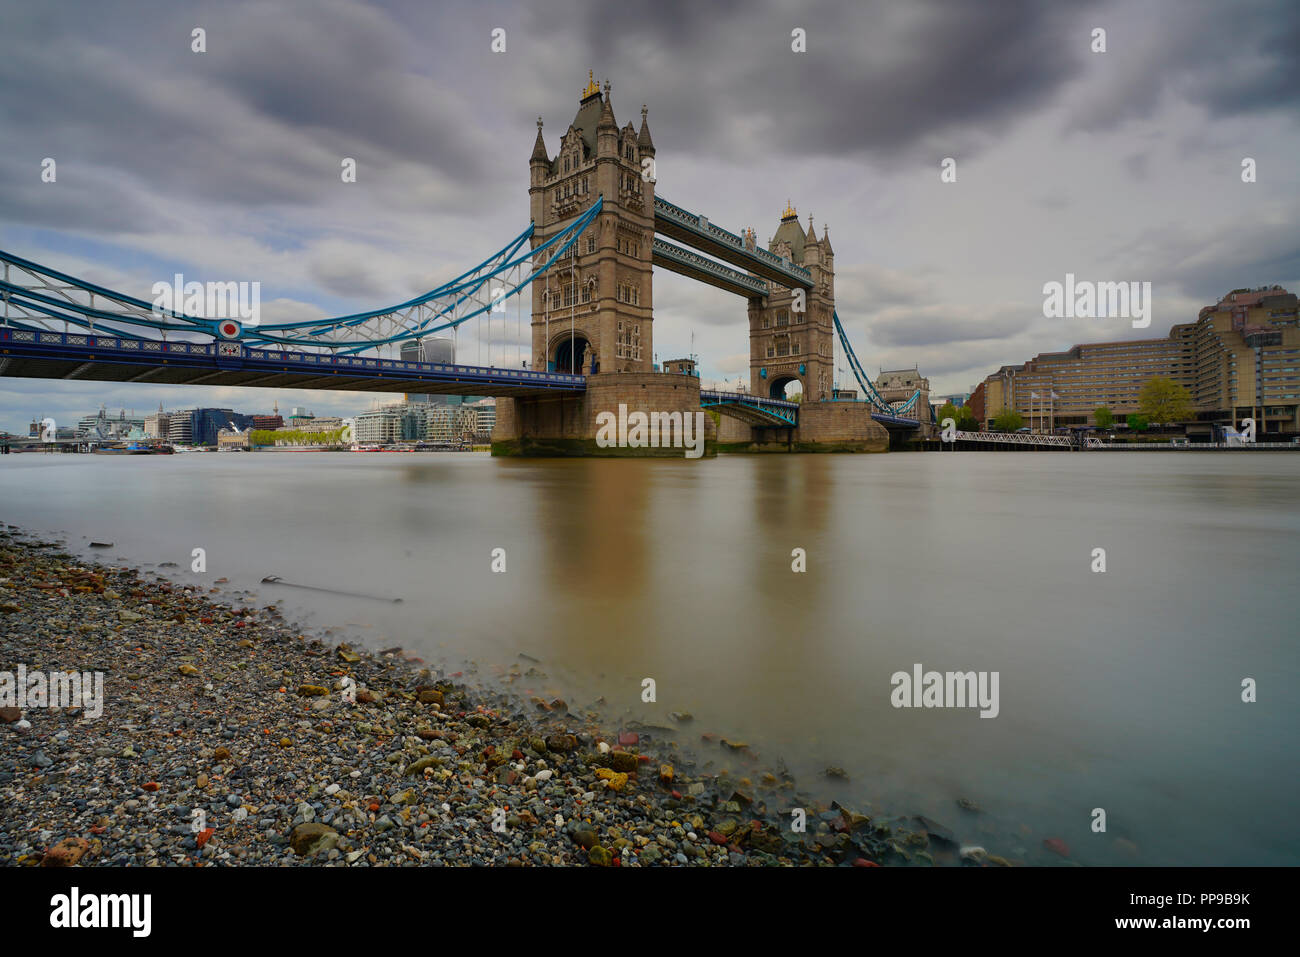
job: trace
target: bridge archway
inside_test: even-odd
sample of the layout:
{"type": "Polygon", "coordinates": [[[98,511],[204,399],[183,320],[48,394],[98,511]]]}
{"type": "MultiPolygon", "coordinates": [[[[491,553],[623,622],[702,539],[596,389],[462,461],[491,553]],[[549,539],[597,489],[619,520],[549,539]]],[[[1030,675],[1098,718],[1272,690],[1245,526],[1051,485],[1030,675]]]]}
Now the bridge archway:
{"type": "Polygon", "coordinates": [[[769,398],[784,399],[793,401],[803,393],[803,384],[801,378],[793,375],[777,376],[772,380],[769,389],[769,398]]]}
{"type": "Polygon", "coordinates": [[[586,367],[590,365],[591,354],[590,344],[584,333],[566,334],[558,338],[552,351],[552,357],[556,372],[585,374],[590,370],[586,367]]]}

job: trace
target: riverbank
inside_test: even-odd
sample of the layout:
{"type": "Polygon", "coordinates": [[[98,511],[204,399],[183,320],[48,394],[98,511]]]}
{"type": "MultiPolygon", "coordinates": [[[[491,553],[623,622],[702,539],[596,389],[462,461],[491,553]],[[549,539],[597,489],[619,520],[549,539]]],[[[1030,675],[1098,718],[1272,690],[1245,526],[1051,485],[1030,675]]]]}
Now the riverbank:
{"type": "MultiPolygon", "coordinates": [[[[380,653],[331,644],[297,632],[273,609],[220,606],[198,591],[129,569],[82,562],[54,543],[28,540],[12,527],[0,531],[0,672],[102,672],[103,701],[62,708],[43,706],[0,709],[0,865],[509,865],[838,865],[1006,863],[977,849],[960,852],[946,828],[924,819],[885,822],[837,805],[817,805],[797,792],[794,781],[758,765],[745,778],[699,768],[670,741],[671,729],[602,729],[596,712],[469,687],[459,676],[432,673],[394,648],[380,653]],[[806,811],[806,831],[794,830],[792,808],[806,811]]],[[[716,747],[743,752],[745,746],[718,740],[716,747]]]]}

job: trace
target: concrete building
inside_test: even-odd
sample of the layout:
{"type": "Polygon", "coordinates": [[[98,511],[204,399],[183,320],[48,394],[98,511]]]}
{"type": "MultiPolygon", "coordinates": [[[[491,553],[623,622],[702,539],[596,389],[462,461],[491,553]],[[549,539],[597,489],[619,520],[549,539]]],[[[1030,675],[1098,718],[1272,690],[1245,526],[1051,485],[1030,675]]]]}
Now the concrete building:
{"type": "Polygon", "coordinates": [[[873,385],[884,401],[893,404],[906,403],[918,390],[922,393],[917,402],[917,408],[924,410],[929,403],[929,380],[922,376],[917,368],[900,370],[881,371],[873,385]]]}
{"type": "Polygon", "coordinates": [[[697,362],[694,359],[686,358],[680,359],[666,360],[663,364],[663,372],[670,373],[694,376],[698,376],[697,362]]]}
{"type": "Polygon", "coordinates": [[[146,416],[144,422],[144,433],[147,438],[164,439],[168,438],[169,432],[169,415],[165,413],[160,405],[158,412],[146,416]]]}
{"type": "Polygon", "coordinates": [[[284,423],[282,415],[250,415],[251,427],[257,430],[274,430],[282,427],[284,423]]]}
{"type": "Polygon", "coordinates": [[[1015,409],[1035,428],[1095,425],[1094,409],[1105,405],[1117,421],[1138,410],[1140,389],[1153,377],[1167,377],[1189,389],[1196,417],[1188,426],[1189,434],[1210,433],[1215,425],[1239,425],[1242,418],[1255,418],[1257,433],[1292,434],[1300,431],[1300,324],[1297,313],[1297,297],[1279,286],[1234,290],[1215,304],[1201,309],[1196,322],[1174,325],[1165,338],[1079,344],[1064,352],[1041,354],[1020,365],[1005,365],[976,388],[977,416],[988,425],[1003,408],[1015,409]]]}
{"type": "Polygon", "coordinates": [[[361,413],[354,418],[354,441],[360,445],[383,445],[396,443],[402,440],[402,423],[403,417],[396,409],[382,408],[361,413]]]}
{"type": "Polygon", "coordinates": [[[188,445],[193,443],[193,410],[177,410],[168,415],[168,429],[167,438],[169,443],[175,445],[179,444],[188,445]]]}
{"type": "Polygon", "coordinates": [[[475,436],[475,441],[486,442],[490,440],[490,435],[495,426],[496,420],[496,400],[492,398],[484,398],[466,407],[474,412],[473,432],[475,436]]]}
{"type": "MultiPolygon", "coordinates": [[[[491,432],[491,427],[483,431],[480,427],[480,406],[463,406],[453,407],[435,406],[428,409],[425,420],[425,441],[443,444],[454,444],[474,441],[481,431],[491,432]]],[[[496,410],[494,404],[490,409],[491,420],[494,427],[496,410]]]]}
{"type": "Polygon", "coordinates": [[[339,417],[327,417],[320,417],[302,418],[282,428],[295,430],[307,433],[315,433],[328,432],[343,428],[343,419],[339,417]]]}
{"type": "Polygon", "coordinates": [[[1216,304],[1202,309],[1195,324],[1188,327],[1175,326],[1170,335],[1182,333],[1196,366],[1190,389],[1197,412],[1197,424],[1203,431],[1213,425],[1239,425],[1243,418],[1255,419],[1257,433],[1290,434],[1300,432],[1300,314],[1296,295],[1277,285],[1231,291],[1216,304]]]}

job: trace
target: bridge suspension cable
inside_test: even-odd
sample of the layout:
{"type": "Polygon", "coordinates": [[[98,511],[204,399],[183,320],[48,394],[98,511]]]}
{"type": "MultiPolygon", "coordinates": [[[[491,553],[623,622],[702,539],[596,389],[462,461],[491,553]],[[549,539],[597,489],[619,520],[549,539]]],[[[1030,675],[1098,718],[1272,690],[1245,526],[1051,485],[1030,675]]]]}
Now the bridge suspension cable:
{"type": "Polygon", "coordinates": [[[895,406],[885,401],[873,386],[868,376],[861,366],[836,311],[833,311],[833,322],[850,368],[868,401],[883,414],[902,417],[914,410],[921,393],[919,389],[906,401],[895,406]]]}
{"type": "Polygon", "coordinates": [[[598,196],[590,207],[560,232],[535,249],[528,247],[535,229],[532,224],[485,260],[451,280],[415,298],[393,306],[333,318],[247,324],[233,337],[223,337],[218,330],[227,316],[208,317],[169,309],[80,279],[0,250],[0,326],[36,331],[82,331],[149,340],[167,340],[169,334],[182,341],[206,342],[220,338],[236,338],[250,346],[276,344],[308,349],[321,348],[347,355],[457,328],[471,318],[491,313],[493,307],[518,294],[562,259],[600,212],[604,201],[598,196]]]}

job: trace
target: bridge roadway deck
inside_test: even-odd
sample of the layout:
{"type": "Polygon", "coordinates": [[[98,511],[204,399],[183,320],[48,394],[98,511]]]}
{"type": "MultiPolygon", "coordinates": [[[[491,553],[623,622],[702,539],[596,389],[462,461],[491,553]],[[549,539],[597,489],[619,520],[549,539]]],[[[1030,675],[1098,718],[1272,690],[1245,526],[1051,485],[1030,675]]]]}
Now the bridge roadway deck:
{"type": "Polygon", "coordinates": [[[805,268],[782,258],[760,246],[749,248],[738,235],[714,225],[701,215],[690,212],[656,196],[654,207],[656,233],[690,246],[764,279],[789,288],[801,287],[806,289],[812,287],[811,273],[805,268]]]}
{"type": "Polygon", "coordinates": [[[0,376],[105,381],[399,393],[460,394],[519,397],[581,393],[586,387],[584,376],[519,369],[412,362],[367,357],[286,351],[275,348],[252,348],[237,342],[163,342],[98,335],[26,331],[0,327],[0,376]]]}

